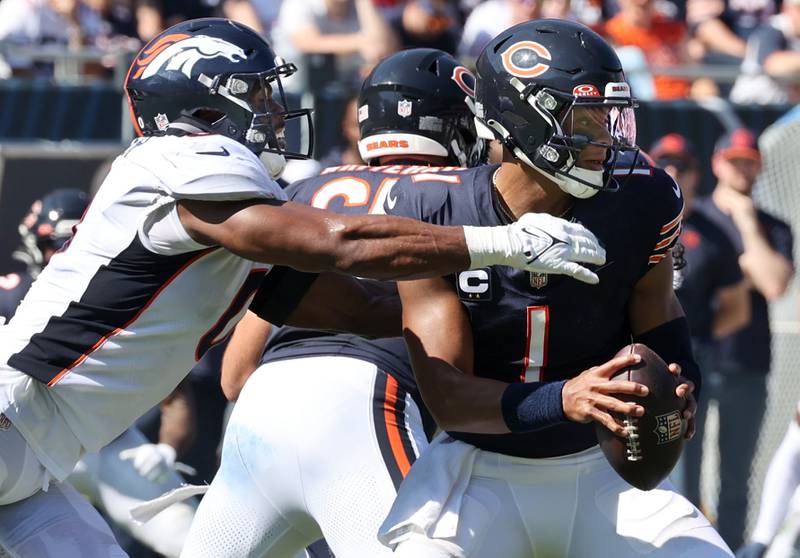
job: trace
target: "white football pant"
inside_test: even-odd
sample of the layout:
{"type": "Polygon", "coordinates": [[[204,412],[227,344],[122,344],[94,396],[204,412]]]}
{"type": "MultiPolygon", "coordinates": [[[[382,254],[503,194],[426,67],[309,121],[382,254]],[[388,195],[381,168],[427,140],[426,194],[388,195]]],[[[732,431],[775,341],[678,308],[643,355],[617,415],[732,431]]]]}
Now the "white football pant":
{"type": "Polygon", "coordinates": [[[0,413],[0,546],[14,557],[25,558],[115,558],[126,556],[115,540],[108,526],[91,504],[66,483],[51,482],[51,477],[35,456],[25,440],[17,430],[0,413]]]}
{"type": "Polygon", "coordinates": [[[527,459],[479,450],[450,438],[445,434],[436,439],[418,461],[402,486],[395,505],[380,532],[386,540],[396,542],[395,558],[600,558],[726,558],[734,556],[705,517],[667,481],[647,492],[632,488],[613,471],[598,446],[569,456],[545,459],[527,459]],[[432,510],[432,498],[447,501],[438,517],[419,510],[432,510]],[[463,444],[464,468],[454,464],[452,457],[458,453],[458,444],[463,444]],[[431,478],[450,479],[451,486],[432,487],[431,478]]]}
{"type": "Polygon", "coordinates": [[[323,536],[337,558],[390,557],[392,552],[377,541],[377,532],[396,495],[396,488],[420,452],[427,444],[418,407],[392,377],[378,370],[375,365],[348,357],[310,357],[269,363],[261,366],[248,380],[236,404],[226,430],[220,468],[198,510],[181,556],[188,558],[290,557],[323,536]]]}

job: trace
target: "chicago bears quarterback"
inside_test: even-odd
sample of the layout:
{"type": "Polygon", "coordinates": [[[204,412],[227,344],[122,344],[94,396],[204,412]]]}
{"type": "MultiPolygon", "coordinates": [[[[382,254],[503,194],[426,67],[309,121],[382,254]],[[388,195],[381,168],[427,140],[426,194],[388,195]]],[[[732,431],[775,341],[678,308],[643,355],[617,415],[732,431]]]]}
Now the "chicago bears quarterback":
{"type": "Polygon", "coordinates": [[[675,374],[686,375],[675,392],[688,403],[681,419],[691,421],[696,408],[691,389],[699,387],[699,371],[693,361],[685,318],[672,290],[672,263],[669,250],[679,235],[683,202],[679,188],[660,168],[618,168],[621,156],[635,151],[630,91],[615,51],[597,34],[579,23],[557,20],[535,20],[509,28],[490,42],[477,61],[476,107],[478,130],[500,140],[504,146],[503,164],[447,173],[452,182],[415,189],[412,178],[399,181],[391,190],[395,213],[442,224],[494,225],[510,222],[526,211],[548,212],[583,224],[595,232],[607,251],[607,263],[595,269],[601,280],[596,286],[503,267],[463,271],[446,277],[397,283],[403,305],[403,331],[421,394],[442,431],[412,467],[379,534],[401,557],[638,557],[720,557],[732,554],[704,516],[666,482],[650,492],[635,490],[614,472],[597,446],[594,420],[623,437],[629,433],[609,412],[642,415],[643,407],[617,399],[614,394],[647,393],[644,385],[611,378],[619,367],[636,363],[636,356],[612,357],[633,338],[659,352],[675,374]]]}
{"type": "MultiPolygon", "coordinates": [[[[323,535],[336,556],[390,556],[392,551],[377,541],[377,529],[390,508],[403,477],[427,443],[425,425],[433,425],[418,396],[403,338],[372,339],[285,327],[276,330],[264,352],[269,326],[250,312],[237,327],[227,349],[223,367],[223,384],[229,397],[236,398],[244,385],[226,430],[221,467],[199,509],[184,551],[185,556],[289,556],[323,535]],[[238,526],[247,524],[247,536],[240,535],[238,526]]],[[[428,177],[433,180],[449,169],[483,163],[486,153],[484,140],[477,137],[470,105],[474,95],[474,76],[449,55],[436,49],[420,48],[398,52],[379,63],[363,83],[358,99],[359,148],[366,165],[346,165],[324,169],[320,175],[290,185],[286,194],[294,201],[349,214],[382,213],[385,194],[402,176],[428,177]]]]}
{"type": "MultiPolygon", "coordinates": [[[[593,235],[581,226],[532,214],[501,228],[439,227],[397,217],[340,215],[289,202],[268,172],[278,172],[286,157],[307,157],[308,153],[288,153],[282,134],[287,119],[311,119],[308,110],[286,111],[282,83],[296,68],[277,57],[269,45],[251,29],[221,18],[182,22],[152,39],[133,61],[125,85],[139,137],[115,162],[66,249],[55,255],[34,283],[11,321],[0,330],[0,544],[19,555],[105,556],[122,554],[105,525],[91,507],[61,483],[84,453],[97,450],[120,434],[137,416],[166,396],[206,350],[225,337],[274,263],[312,272],[337,271],[316,282],[331,287],[326,309],[349,299],[332,293],[362,292],[345,274],[384,278],[431,276],[489,264],[511,264],[525,269],[563,273],[593,282],[597,276],[577,262],[602,263],[605,255],[593,235]],[[544,250],[543,230],[572,234],[564,250],[544,250]]],[[[353,314],[349,307],[330,316],[353,314]]]]}

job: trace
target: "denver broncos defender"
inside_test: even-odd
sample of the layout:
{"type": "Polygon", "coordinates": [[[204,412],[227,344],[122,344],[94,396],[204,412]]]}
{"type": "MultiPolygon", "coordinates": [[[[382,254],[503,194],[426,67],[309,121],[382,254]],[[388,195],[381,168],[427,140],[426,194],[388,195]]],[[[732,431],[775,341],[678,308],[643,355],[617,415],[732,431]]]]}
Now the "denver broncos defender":
{"type": "MultiPolygon", "coordinates": [[[[428,442],[424,426],[432,423],[419,398],[402,337],[376,340],[287,327],[279,328],[263,351],[269,326],[250,312],[237,327],[227,349],[223,367],[223,384],[229,397],[235,398],[247,378],[227,427],[220,469],[203,500],[186,543],[185,556],[289,556],[323,535],[336,556],[391,556],[391,550],[381,545],[375,534],[390,508],[402,479],[428,442]],[[242,525],[247,525],[248,536],[238,535],[242,525]]],[[[485,158],[485,141],[477,137],[471,111],[465,99],[474,100],[474,76],[447,54],[438,50],[421,48],[399,52],[378,64],[364,83],[358,97],[359,148],[366,165],[349,165],[327,168],[318,176],[291,185],[286,191],[291,200],[348,214],[382,213],[386,193],[402,176],[433,177],[452,168],[429,165],[475,166],[485,158]]]]}
{"type": "MultiPolygon", "coordinates": [[[[126,80],[132,115],[141,135],[114,164],[67,248],[54,256],[29,291],[10,323],[0,329],[0,544],[19,555],[110,556],[122,554],[106,526],[90,506],[61,483],[84,453],[96,450],[114,439],[140,414],[165,397],[209,347],[225,338],[274,262],[309,271],[330,271],[384,278],[436,275],[499,262],[534,270],[556,270],[594,281],[595,277],[576,261],[605,261],[593,235],[581,227],[562,222],[557,227],[575,232],[571,245],[558,254],[539,254],[540,238],[527,232],[547,219],[533,214],[510,226],[492,229],[434,226],[396,217],[337,215],[288,201],[257,155],[263,154],[270,171],[278,171],[285,159],[309,154],[287,152],[282,136],[286,119],[310,119],[308,110],[285,111],[282,82],[296,67],[277,58],[269,45],[252,30],[222,18],[181,22],[153,39],[134,60],[126,80]]],[[[362,292],[356,281],[333,273],[316,282],[309,294],[318,293],[333,327],[347,327],[351,308],[336,308],[348,291],[362,292]]]]}
{"type": "MultiPolygon", "coordinates": [[[[601,279],[596,286],[503,267],[464,271],[447,277],[397,283],[403,305],[404,333],[421,394],[443,432],[413,465],[380,532],[399,557],[629,557],[698,558],[731,556],[729,549],[704,517],[666,481],[654,491],[642,492],[625,483],[612,469],[597,446],[593,420],[623,437],[628,433],[609,413],[642,414],[642,406],[621,401],[613,395],[645,393],[642,384],[608,378],[639,357],[611,357],[632,338],[656,350],[677,374],[686,374],[676,393],[687,401],[684,419],[691,421],[696,407],[691,391],[701,380],[692,356],[685,319],[673,292],[670,249],[679,235],[683,202],[678,186],[660,168],[617,169],[621,154],[633,152],[632,99],[616,52],[598,35],[581,24],[557,20],[530,21],[508,29],[489,43],[477,62],[476,109],[479,129],[504,143],[503,164],[447,173],[424,189],[415,187],[413,176],[398,182],[391,190],[395,213],[441,224],[495,225],[510,222],[526,211],[540,211],[581,223],[596,234],[607,251],[607,263],[594,269],[601,279]]],[[[555,247],[565,239],[552,234],[548,239],[555,247]]]]}

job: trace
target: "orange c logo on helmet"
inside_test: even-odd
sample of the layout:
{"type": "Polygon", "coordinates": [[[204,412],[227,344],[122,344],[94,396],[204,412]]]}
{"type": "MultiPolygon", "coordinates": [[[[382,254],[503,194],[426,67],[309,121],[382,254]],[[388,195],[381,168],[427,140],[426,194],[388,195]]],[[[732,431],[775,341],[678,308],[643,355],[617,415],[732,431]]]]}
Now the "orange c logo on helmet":
{"type": "Polygon", "coordinates": [[[162,51],[171,45],[181,40],[191,37],[191,35],[178,33],[163,36],[150,46],[146,46],[140,53],[134,63],[137,68],[133,76],[134,79],[139,78],[146,68],[148,64],[154,60],[162,51]]]}
{"type": "Polygon", "coordinates": [[[511,74],[517,77],[526,78],[530,78],[538,76],[546,72],[550,66],[541,60],[552,60],[549,50],[541,44],[534,41],[521,41],[511,45],[503,52],[501,56],[503,67],[511,74]]]}
{"type": "Polygon", "coordinates": [[[462,66],[456,66],[451,77],[459,87],[463,91],[470,97],[475,97],[475,77],[468,69],[462,66]]]}

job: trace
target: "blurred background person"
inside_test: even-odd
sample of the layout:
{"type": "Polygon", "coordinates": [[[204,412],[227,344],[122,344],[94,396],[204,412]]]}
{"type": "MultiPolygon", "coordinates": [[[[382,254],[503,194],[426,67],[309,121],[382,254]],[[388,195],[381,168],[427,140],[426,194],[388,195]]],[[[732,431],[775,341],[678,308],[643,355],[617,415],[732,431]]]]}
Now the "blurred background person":
{"type": "Polygon", "coordinates": [[[777,12],[776,0],[751,0],[744,2],[725,0],[687,0],[686,5],[687,13],[686,17],[694,40],[693,48],[698,50],[692,54],[694,58],[709,64],[740,64],[745,54],[747,41],[753,32],[761,25],[767,23],[769,17],[777,12]]]}
{"type": "Polygon", "coordinates": [[[713,365],[705,371],[704,396],[699,403],[696,435],[684,457],[686,468],[687,497],[698,505],[700,501],[700,467],[706,414],[710,401],[715,401],[719,411],[719,475],[720,481],[717,522],[719,532],[732,549],[739,547],[742,542],[748,506],[748,483],[752,461],[759,435],[767,398],[767,379],[771,364],[771,337],[768,303],[776,300],[784,293],[793,275],[793,240],[789,225],[755,206],[752,197],[752,188],[761,169],[761,158],[755,135],[746,129],[736,129],[726,134],[717,142],[711,168],[717,181],[711,196],[694,202],[694,208],[723,230],[736,251],[740,268],[746,282],[750,297],[751,317],[746,327],[715,341],[713,365]]]}
{"type": "Polygon", "coordinates": [[[395,51],[398,43],[394,33],[378,9],[372,4],[372,0],[290,0],[282,3],[280,12],[272,34],[274,50],[287,60],[297,60],[298,72],[295,78],[287,83],[287,89],[293,92],[305,91],[309,86],[309,65],[301,62],[309,55],[336,55],[336,80],[346,84],[359,83],[363,73],[383,58],[395,51]]]}
{"type": "Polygon", "coordinates": [[[780,14],[772,17],[750,35],[747,45],[746,54],[741,68],[742,72],[731,91],[731,100],[738,103],[751,103],[762,104],[796,102],[800,99],[800,88],[797,81],[800,76],[800,0],[784,0],[780,14]]]}
{"type": "MultiPolygon", "coordinates": [[[[667,68],[685,65],[691,62],[687,49],[687,28],[684,21],[671,19],[660,12],[655,0],[619,0],[620,11],[605,23],[604,30],[606,35],[616,47],[633,47],[639,51],[628,49],[621,52],[622,65],[628,70],[627,58],[642,59],[649,65],[667,68]]],[[[656,98],[660,100],[685,98],[689,96],[691,82],[687,79],[673,76],[656,74],[653,78],[656,98]]]]}
{"type": "MultiPolygon", "coordinates": [[[[695,358],[704,374],[714,367],[714,340],[732,334],[746,325],[750,319],[750,295],[738,263],[738,253],[725,231],[701,211],[695,211],[700,176],[698,162],[692,153],[697,151],[685,137],[675,132],[658,139],[649,152],[657,165],[665,170],[679,185],[684,196],[684,215],[679,248],[673,251],[673,257],[685,260],[685,265],[675,272],[676,291],[689,323],[695,358]]],[[[671,477],[684,493],[697,494],[702,443],[694,439],[686,443],[684,456],[671,477]],[[691,487],[687,487],[687,475],[692,476],[691,487]],[[686,471],[686,460],[691,463],[686,471]]]]}
{"type": "MultiPolygon", "coordinates": [[[[83,46],[91,45],[102,36],[109,33],[110,29],[105,23],[100,12],[81,0],[1,0],[0,5],[0,40],[5,46],[22,47],[33,47],[49,45],[55,45],[76,51],[83,46]]],[[[53,66],[49,63],[36,62],[26,53],[3,48],[3,65],[6,73],[0,77],[18,76],[52,76],[53,66]]]]}

